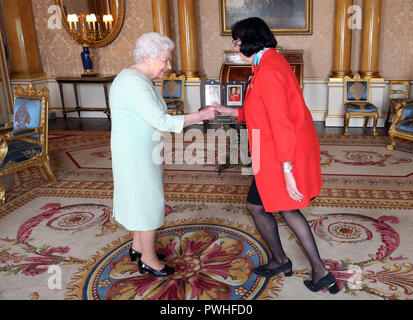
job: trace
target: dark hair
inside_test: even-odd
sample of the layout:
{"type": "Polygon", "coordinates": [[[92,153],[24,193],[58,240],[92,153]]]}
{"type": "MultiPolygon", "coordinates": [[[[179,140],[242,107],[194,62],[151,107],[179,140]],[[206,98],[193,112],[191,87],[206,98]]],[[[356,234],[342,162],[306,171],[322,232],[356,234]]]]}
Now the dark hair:
{"type": "Polygon", "coordinates": [[[239,21],[232,26],[232,38],[235,40],[241,40],[240,52],[249,57],[258,52],[266,47],[269,48],[276,48],[277,42],[274,36],[268,26],[261,18],[256,17],[252,17],[239,21]]]}

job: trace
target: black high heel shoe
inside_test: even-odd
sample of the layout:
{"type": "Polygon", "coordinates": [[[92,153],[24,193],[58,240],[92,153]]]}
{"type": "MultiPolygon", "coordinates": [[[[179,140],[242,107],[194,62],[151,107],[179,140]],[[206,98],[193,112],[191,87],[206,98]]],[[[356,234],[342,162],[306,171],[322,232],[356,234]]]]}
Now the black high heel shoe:
{"type": "Polygon", "coordinates": [[[285,263],[277,267],[273,268],[267,268],[264,266],[259,266],[253,269],[253,272],[258,275],[265,277],[272,277],[282,272],[284,272],[285,277],[290,277],[293,275],[292,268],[292,262],[288,259],[289,260],[285,263]]]}
{"type": "MultiPolygon", "coordinates": [[[[136,261],[141,259],[142,253],[139,252],[131,248],[129,250],[130,261],[136,261]]],[[[166,260],[166,256],[165,255],[161,253],[157,253],[157,255],[158,259],[162,261],[162,260],[166,260]]]]}
{"type": "Polygon", "coordinates": [[[307,288],[313,292],[317,292],[326,287],[331,294],[335,294],[339,292],[339,288],[336,282],[336,280],[334,276],[329,272],[326,276],[321,279],[316,283],[310,280],[306,280],[305,279],[304,284],[307,288]]]}
{"type": "Polygon", "coordinates": [[[144,273],[148,272],[152,274],[153,275],[160,277],[167,276],[172,274],[176,271],[175,270],[174,268],[167,265],[161,270],[157,270],[152,268],[140,260],[138,262],[139,273],[144,273]]]}

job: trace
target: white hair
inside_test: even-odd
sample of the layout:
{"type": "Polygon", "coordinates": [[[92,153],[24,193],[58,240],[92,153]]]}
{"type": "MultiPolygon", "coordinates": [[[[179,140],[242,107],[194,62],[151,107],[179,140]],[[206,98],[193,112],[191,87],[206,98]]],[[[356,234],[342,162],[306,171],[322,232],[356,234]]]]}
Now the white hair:
{"type": "Polygon", "coordinates": [[[159,33],[155,32],[149,32],[151,33],[146,33],[142,35],[137,39],[135,48],[133,53],[135,62],[138,63],[142,62],[146,57],[157,58],[164,52],[168,50],[174,50],[175,46],[171,39],[159,33]]]}

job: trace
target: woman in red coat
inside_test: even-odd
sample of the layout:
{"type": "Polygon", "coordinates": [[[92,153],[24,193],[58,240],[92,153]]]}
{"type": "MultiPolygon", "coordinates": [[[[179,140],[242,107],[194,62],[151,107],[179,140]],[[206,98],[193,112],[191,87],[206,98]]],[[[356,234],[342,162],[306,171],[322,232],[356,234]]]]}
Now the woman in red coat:
{"type": "Polygon", "coordinates": [[[312,280],[303,282],[311,291],[318,291],[326,286],[332,294],[339,291],[334,277],[323,265],[311,230],[307,221],[299,209],[309,206],[311,199],[319,195],[322,183],[319,142],[310,111],[306,107],[298,81],[290,66],[283,56],[277,53],[275,49],[277,43],[272,33],[264,21],[259,18],[248,18],[235,24],[232,29],[233,44],[240,53],[242,59],[251,62],[253,74],[247,82],[243,109],[236,109],[217,106],[220,113],[226,115],[237,116],[238,121],[246,123],[254,173],[254,178],[247,197],[247,208],[254,220],[255,225],[271,250],[272,259],[268,264],[256,267],[253,271],[260,276],[271,277],[282,272],[287,276],[292,276],[292,264],[283,250],[279,236],[277,223],[271,212],[280,212],[289,227],[293,230],[308,256],[312,269],[312,280]]]}

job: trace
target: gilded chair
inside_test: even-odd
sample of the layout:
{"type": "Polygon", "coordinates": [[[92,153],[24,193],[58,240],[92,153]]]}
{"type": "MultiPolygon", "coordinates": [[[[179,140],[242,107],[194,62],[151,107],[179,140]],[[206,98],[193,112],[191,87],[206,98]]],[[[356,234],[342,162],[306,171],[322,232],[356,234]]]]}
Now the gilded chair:
{"type": "Polygon", "coordinates": [[[394,117],[395,107],[398,104],[403,102],[409,98],[410,85],[410,81],[408,80],[390,80],[389,83],[389,111],[386,120],[386,124],[388,123],[390,116],[394,117]]]}
{"type": "Polygon", "coordinates": [[[373,135],[377,135],[376,129],[378,120],[378,108],[370,102],[370,83],[369,79],[365,79],[361,78],[359,74],[355,74],[353,78],[346,76],[344,79],[344,98],[345,120],[345,131],[344,133],[347,137],[350,118],[364,118],[364,127],[366,127],[369,118],[372,117],[373,119],[373,135]]]}
{"type": "Polygon", "coordinates": [[[394,150],[396,143],[396,138],[400,138],[410,140],[408,141],[413,141],[413,99],[411,99],[400,102],[394,106],[394,115],[392,123],[389,132],[390,143],[386,148],[390,150],[394,150]]]}
{"type": "Polygon", "coordinates": [[[174,115],[180,114],[184,114],[184,97],[185,79],[184,75],[177,77],[175,73],[171,73],[170,75],[162,80],[161,89],[161,93],[167,105],[168,113],[174,115]]]}
{"type": "MultiPolygon", "coordinates": [[[[14,87],[13,121],[9,125],[10,131],[1,133],[0,138],[0,178],[8,174],[27,169],[33,166],[37,166],[42,169],[50,181],[55,182],[57,181],[52,171],[49,163],[48,146],[48,104],[49,92],[47,88],[43,88],[37,91],[31,82],[25,90],[19,86],[14,87]]],[[[0,203],[5,204],[5,188],[0,179],[0,203]]]]}

